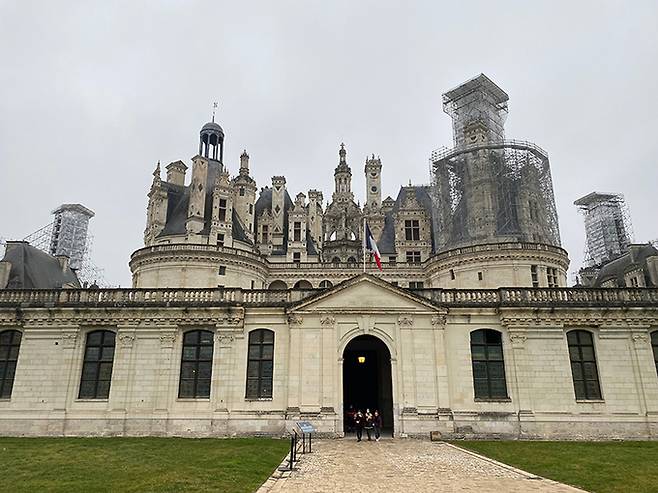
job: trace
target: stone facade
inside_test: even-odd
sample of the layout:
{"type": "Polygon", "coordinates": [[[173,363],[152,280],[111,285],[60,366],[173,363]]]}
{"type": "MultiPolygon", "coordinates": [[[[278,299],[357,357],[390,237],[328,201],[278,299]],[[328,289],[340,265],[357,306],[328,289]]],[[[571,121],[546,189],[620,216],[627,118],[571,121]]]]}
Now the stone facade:
{"type": "Polygon", "coordinates": [[[357,337],[370,334],[384,343],[390,355],[390,382],[392,390],[392,425],[395,436],[423,435],[436,430],[447,436],[487,436],[538,438],[649,438],[658,434],[658,379],[650,338],[658,329],[658,292],[654,289],[572,289],[524,288],[485,290],[402,289],[364,273],[327,290],[155,289],[0,291],[0,328],[20,330],[22,338],[11,398],[0,400],[0,433],[7,435],[157,435],[224,436],[247,434],[284,434],[298,419],[311,420],[320,432],[335,437],[343,435],[343,365],[347,346],[357,337]],[[485,327],[501,333],[507,396],[499,399],[477,399],[474,395],[470,334],[485,327]],[[213,333],[212,381],[208,398],[178,398],[184,332],[201,328],[213,333]],[[87,333],[101,328],[117,334],[108,399],[78,399],[87,333]],[[566,333],[575,328],[592,333],[602,395],[601,400],[575,400],[566,333]],[[274,332],[272,391],[269,398],[245,398],[249,333],[264,328],[274,332]]]}

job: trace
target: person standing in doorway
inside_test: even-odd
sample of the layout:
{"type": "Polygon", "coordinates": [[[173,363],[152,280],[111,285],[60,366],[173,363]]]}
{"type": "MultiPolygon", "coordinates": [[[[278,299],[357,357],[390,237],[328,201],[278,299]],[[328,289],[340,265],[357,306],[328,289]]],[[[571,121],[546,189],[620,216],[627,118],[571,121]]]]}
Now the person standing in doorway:
{"type": "Polygon", "coordinates": [[[363,414],[361,410],[358,410],[354,418],[354,423],[356,431],[357,441],[358,442],[362,441],[362,436],[364,425],[364,418],[363,414]]]}
{"type": "Polygon", "coordinates": [[[373,415],[370,411],[369,409],[366,409],[365,417],[364,418],[365,424],[365,428],[367,435],[368,442],[369,441],[371,441],[371,432],[373,428],[373,415]]]}
{"type": "Polygon", "coordinates": [[[375,433],[375,440],[378,441],[380,440],[381,432],[381,430],[383,426],[383,422],[382,417],[378,410],[375,410],[374,413],[373,418],[373,422],[375,433]]]}

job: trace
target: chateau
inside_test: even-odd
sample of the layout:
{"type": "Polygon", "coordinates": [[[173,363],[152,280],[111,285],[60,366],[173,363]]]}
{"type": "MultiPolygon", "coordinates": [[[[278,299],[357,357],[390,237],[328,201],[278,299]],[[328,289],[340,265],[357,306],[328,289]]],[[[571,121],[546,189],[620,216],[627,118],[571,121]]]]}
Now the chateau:
{"type": "Polygon", "coordinates": [[[158,163],[150,189],[143,247],[130,256],[133,289],[79,289],[66,259],[44,259],[19,242],[9,243],[0,276],[0,314],[0,433],[7,435],[159,435],[224,436],[247,434],[282,435],[303,418],[328,437],[346,434],[345,412],[350,406],[381,409],[385,426],[396,438],[439,432],[444,437],[573,438],[657,438],[658,428],[658,250],[643,250],[642,287],[567,287],[568,254],[561,246],[548,154],[534,143],[505,138],[508,94],[482,74],[443,94],[444,111],[452,118],[454,147],[432,152],[430,185],[401,187],[396,198],[381,198],[381,177],[387,168],[374,154],[362,164],[367,188],[362,208],[355,199],[347,148],[340,144],[331,198],[325,205],[323,191],[311,190],[291,196],[282,175],[260,189],[250,174],[250,155],[243,151],[236,173],[224,159],[225,133],[215,120],[202,126],[190,170],[182,160],[167,164],[165,181],[158,163]],[[364,220],[372,231],[382,257],[382,271],[363,250],[364,220]],[[48,270],[48,286],[33,282],[43,270],[27,263],[37,257],[48,270]],[[21,278],[32,279],[31,289],[13,289],[21,278]]]}

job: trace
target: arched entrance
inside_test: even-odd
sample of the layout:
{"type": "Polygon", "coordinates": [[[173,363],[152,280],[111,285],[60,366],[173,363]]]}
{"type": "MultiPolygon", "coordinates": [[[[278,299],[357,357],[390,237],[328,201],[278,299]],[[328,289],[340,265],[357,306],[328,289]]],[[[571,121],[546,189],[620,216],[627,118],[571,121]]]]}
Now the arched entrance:
{"type": "Polygon", "coordinates": [[[393,435],[393,410],[391,356],[388,348],[385,343],[378,338],[370,335],[362,335],[355,338],[348,343],[343,353],[343,390],[344,420],[343,428],[346,432],[350,431],[349,411],[351,407],[356,410],[360,409],[364,411],[367,407],[372,411],[379,409],[383,419],[384,433],[393,435]]]}

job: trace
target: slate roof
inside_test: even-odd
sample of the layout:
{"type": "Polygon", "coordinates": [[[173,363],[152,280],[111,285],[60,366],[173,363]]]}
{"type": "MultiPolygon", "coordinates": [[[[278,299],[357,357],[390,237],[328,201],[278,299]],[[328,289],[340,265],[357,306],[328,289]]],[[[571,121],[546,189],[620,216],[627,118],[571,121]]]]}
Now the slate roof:
{"type": "Polygon", "coordinates": [[[11,262],[11,267],[7,289],[52,289],[61,288],[68,283],[80,288],[80,283],[74,271],[68,267],[63,271],[57,258],[24,242],[15,242],[8,245],[7,251],[3,260],[11,262]]]}
{"type": "Polygon", "coordinates": [[[642,268],[645,274],[645,282],[647,287],[654,286],[647,274],[647,258],[654,256],[658,256],[658,249],[649,243],[645,245],[631,245],[631,250],[617,259],[611,261],[601,267],[593,287],[600,287],[603,282],[612,279],[616,279],[617,286],[622,287],[626,286],[624,278],[624,274],[634,267],[638,268],[642,268]]]}

